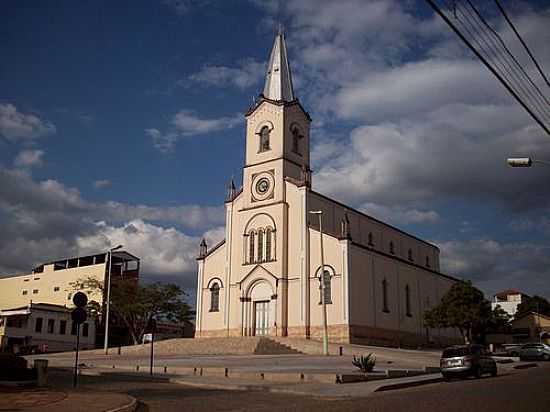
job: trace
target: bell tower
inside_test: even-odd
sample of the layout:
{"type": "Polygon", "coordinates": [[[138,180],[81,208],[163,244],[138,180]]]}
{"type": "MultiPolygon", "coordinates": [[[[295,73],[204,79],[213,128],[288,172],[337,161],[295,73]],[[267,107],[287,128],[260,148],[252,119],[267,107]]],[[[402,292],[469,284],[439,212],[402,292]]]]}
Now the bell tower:
{"type": "Polygon", "coordinates": [[[311,119],[295,96],[287,53],[284,33],[280,30],[275,39],[268,62],[264,88],[257,102],[246,114],[247,129],[245,163],[243,179],[243,189],[250,192],[250,202],[263,204],[282,200],[282,189],[285,178],[290,178],[299,181],[304,179],[304,174],[309,176],[309,134],[311,119]]]}

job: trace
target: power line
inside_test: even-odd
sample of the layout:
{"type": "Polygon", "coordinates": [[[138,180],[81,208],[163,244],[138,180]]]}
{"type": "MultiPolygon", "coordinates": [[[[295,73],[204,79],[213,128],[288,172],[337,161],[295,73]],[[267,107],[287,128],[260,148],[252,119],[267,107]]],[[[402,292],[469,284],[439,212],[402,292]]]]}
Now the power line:
{"type": "Polygon", "coordinates": [[[533,107],[545,121],[550,122],[550,114],[546,108],[548,101],[544,95],[531,79],[500,37],[488,23],[473,5],[470,0],[466,0],[475,14],[475,17],[467,7],[462,6],[467,12],[470,17],[474,20],[476,15],[485,27],[489,29],[489,33],[494,37],[486,36],[487,30],[484,31],[482,24],[478,30],[466,15],[461,11],[460,12],[466,19],[489,49],[494,52],[495,58],[509,75],[513,77],[513,81],[507,78],[510,83],[514,83],[517,92],[520,88],[523,94],[530,102],[533,107]],[[499,53],[499,44],[495,42],[494,38],[500,41],[504,49],[508,53],[499,53]],[[488,38],[491,44],[485,39],[488,38]],[[534,87],[529,88],[530,84],[534,87]]]}
{"type": "Polygon", "coordinates": [[[455,33],[472,51],[501,83],[530,115],[545,131],[550,136],[550,130],[543,122],[523,100],[501,75],[487,60],[472,44],[453,23],[445,14],[433,0],[425,0],[434,10],[447,24],[455,33]]]}
{"type": "Polygon", "coordinates": [[[537,61],[531,52],[529,48],[519,33],[516,29],[513,23],[512,23],[504,9],[498,0],[494,0],[501,13],[502,13],[505,19],[508,23],[516,35],[530,57],[537,68],[539,72],[549,88],[550,88],[550,83],[537,61]]]}

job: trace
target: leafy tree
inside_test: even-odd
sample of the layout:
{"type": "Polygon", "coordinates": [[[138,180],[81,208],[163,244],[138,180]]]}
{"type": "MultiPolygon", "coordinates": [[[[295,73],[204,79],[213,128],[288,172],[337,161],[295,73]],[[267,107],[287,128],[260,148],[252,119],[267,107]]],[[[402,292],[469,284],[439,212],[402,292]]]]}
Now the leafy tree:
{"type": "Polygon", "coordinates": [[[470,281],[461,281],[454,284],[443,297],[439,305],[425,312],[425,321],[427,326],[433,328],[448,328],[450,327],[458,329],[465,343],[471,343],[475,337],[478,339],[486,332],[491,321],[496,322],[496,318],[500,319],[500,310],[495,314],[491,309],[490,303],[479,289],[475,288],[470,281]]]}
{"type": "Polygon", "coordinates": [[[534,295],[536,296],[530,297],[526,296],[518,306],[515,318],[518,319],[531,312],[536,312],[540,314],[550,316],[550,302],[546,299],[540,296],[534,295]]]}
{"type": "MultiPolygon", "coordinates": [[[[189,322],[194,318],[194,312],[185,301],[185,293],[178,285],[157,283],[142,285],[137,284],[135,280],[118,280],[112,282],[110,305],[110,313],[123,322],[127,328],[134,344],[141,342],[148,324],[152,318],[162,321],[171,321],[182,324],[189,322]]],[[[104,291],[103,283],[91,277],[79,280],[71,285],[77,290],[83,290],[91,294],[104,291]]],[[[98,305],[100,314],[101,305],[98,305]]]]}

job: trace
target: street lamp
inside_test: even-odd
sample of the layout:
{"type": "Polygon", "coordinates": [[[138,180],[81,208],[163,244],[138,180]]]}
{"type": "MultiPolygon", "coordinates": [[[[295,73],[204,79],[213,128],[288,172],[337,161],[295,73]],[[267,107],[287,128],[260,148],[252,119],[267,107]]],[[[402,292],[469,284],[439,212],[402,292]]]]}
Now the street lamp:
{"type": "Polygon", "coordinates": [[[538,163],[546,165],[550,165],[550,162],[542,160],[536,160],[530,157],[525,157],[521,158],[508,158],[507,160],[507,164],[512,167],[531,167],[534,163],[538,163]]]}
{"type": "Polygon", "coordinates": [[[325,296],[325,273],[324,254],[323,243],[322,220],[322,216],[323,212],[319,210],[317,211],[309,211],[310,214],[318,215],[319,219],[320,246],[321,268],[321,274],[320,278],[321,290],[322,315],[323,325],[323,354],[329,356],[328,343],[328,338],[327,315],[326,303],[325,296]]]}
{"type": "Polygon", "coordinates": [[[109,332],[109,316],[110,302],[111,280],[112,256],[112,252],[119,249],[123,247],[123,245],[119,245],[115,247],[108,250],[108,254],[109,264],[107,282],[107,295],[105,317],[105,327],[104,346],[104,350],[106,355],[108,354],[109,332]]]}

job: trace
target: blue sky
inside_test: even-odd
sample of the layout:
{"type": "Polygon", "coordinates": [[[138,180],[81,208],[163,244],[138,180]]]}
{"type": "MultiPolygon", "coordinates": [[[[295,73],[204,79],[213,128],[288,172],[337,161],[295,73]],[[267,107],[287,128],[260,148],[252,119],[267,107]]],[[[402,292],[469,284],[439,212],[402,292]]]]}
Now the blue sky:
{"type": "MultiPolygon", "coordinates": [[[[285,1],[150,0],[126,2],[57,2],[5,1],[0,7],[0,208],[0,275],[29,270],[34,264],[69,255],[100,250],[119,242],[143,258],[143,276],[148,280],[175,281],[194,292],[196,247],[203,234],[212,244],[223,236],[223,200],[227,181],[232,175],[240,182],[244,150],[244,112],[261,90],[265,65],[278,21],[285,25],[296,94],[314,119],[312,134],[313,188],[441,246],[442,270],[473,281],[488,293],[512,287],[550,297],[550,169],[509,169],[503,161],[507,155],[530,155],[550,159],[550,141],[423,1],[362,0],[328,1],[298,0],[285,1]]],[[[540,2],[505,2],[510,14],[544,68],[550,66],[550,10],[540,2]]],[[[514,37],[486,2],[485,7],[500,33],[513,44],[514,37]]],[[[530,72],[532,65],[520,54],[530,72]]]]}

